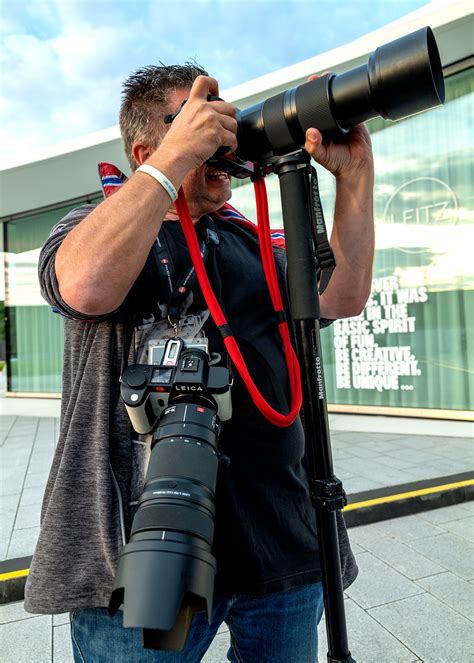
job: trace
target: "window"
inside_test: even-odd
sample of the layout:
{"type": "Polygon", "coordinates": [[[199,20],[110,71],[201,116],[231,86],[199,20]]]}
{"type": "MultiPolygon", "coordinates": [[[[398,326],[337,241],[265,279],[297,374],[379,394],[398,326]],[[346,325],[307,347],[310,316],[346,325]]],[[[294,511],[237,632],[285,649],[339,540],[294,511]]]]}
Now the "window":
{"type": "MultiPolygon", "coordinates": [[[[376,167],[375,206],[377,245],[372,295],[363,314],[358,318],[337,322],[322,334],[328,402],[336,404],[467,410],[474,406],[474,296],[474,274],[472,252],[474,244],[473,157],[472,109],[473,105],[473,69],[469,68],[446,79],[446,103],[441,107],[396,123],[388,123],[378,118],[368,123],[372,138],[376,167]]],[[[321,195],[327,222],[334,203],[334,180],[319,167],[321,195]]],[[[255,215],[250,186],[236,188],[233,204],[253,219],[255,215]]],[[[279,207],[278,183],[269,181],[270,206],[279,207]]],[[[272,225],[281,223],[277,215],[272,214],[272,225]]]]}
{"type": "MultiPolygon", "coordinates": [[[[62,357],[63,353],[63,322],[60,315],[52,313],[50,308],[42,298],[38,282],[37,269],[40,250],[52,227],[66,214],[80,203],[45,212],[40,212],[5,223],[6,278],[5,285],[5,308],[7,323],[8,390],[16,392],[59,393],[61,389],[62,357]]],[[[92,202],[96,202],[102,198],[96,198],[92,202]]]]}

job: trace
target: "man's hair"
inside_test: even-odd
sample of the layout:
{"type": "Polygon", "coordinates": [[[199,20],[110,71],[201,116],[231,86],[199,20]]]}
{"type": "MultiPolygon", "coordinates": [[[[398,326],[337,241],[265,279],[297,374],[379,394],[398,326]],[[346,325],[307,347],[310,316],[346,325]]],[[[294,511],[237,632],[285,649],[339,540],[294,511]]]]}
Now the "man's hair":
{"type": "Polygon", "coordinates": [[[200,75],[208,75],[206,71],[196,63],[187,62],[183,65],[159,66],[151,65],[138,69],[125,80],[122,87],[122,100],[119,118],[120,129],[127,158],[133,172],[138,166],[132,152],[133,142],[142,141],[152,147],[157,147],[164,133],[163,119],[167,111],[167,104],[170,92],[177,90],[190,88],[196,78],[200,75]]]}

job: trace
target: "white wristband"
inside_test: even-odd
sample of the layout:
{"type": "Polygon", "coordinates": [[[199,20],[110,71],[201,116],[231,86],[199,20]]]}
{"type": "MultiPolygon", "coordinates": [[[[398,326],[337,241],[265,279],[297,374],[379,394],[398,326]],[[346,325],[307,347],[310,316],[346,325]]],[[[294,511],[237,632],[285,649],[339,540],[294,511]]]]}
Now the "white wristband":
{"type": "Polygon", "coordinates": [[[145,173],[149,175],[155,179],[166,191],[169,195],[172,201],[175,202],[178,196],[177,190],[172,183],[161,171],[154,167],[147,164],[143,164],[137,168],[137,172],[140,171],[145,173]]]}

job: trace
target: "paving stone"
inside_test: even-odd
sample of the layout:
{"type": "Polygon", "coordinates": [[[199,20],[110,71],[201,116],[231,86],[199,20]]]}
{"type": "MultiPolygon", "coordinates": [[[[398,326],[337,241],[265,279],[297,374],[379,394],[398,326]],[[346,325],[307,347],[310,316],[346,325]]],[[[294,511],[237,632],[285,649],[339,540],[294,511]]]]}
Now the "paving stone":
{"type": "Polygon", "coordinates": [[[474,515],[461,519],[448,522],[442,524],[442,527],[447,530],[474,543],[474,515]]]}
{"type": "Polygon", "coordinates": [[[24,601],[17,601],[19,602],[8,603],[0,605],[0,624],[19,621],[25,619],[30,619],[35,616],[30,613],[27,613],[24,609],[24,601]]]}
{"type": "Polygon", "coordinates": [[[0,465],[2,468],[2,474],[7,469],[27,466],[28,464],[31,453],[30,449],[23,447],[19,449],[2,448],[0,452],[0,465]]]}
{"type": "MultiPolygon", "coordinates": [[[[339,465],[344,469],[350,471],[367,482],[376,482],[383,486],[392,485],[396,485],[406,483],[406,474],[399,470],[393,469],[369,459],[354,458],[353,460],[348,460],[340,461],[339,465]]],[[[371,489],[367,487],[365,490],[371,489]]]]}
{"type": "Polygon", "coordinates": [[[397,443],[411,450],[419,450],[430,449],[434,446],[439,445],[439,437],[434,435],[413,435],[407,434],[397,438],[397,443]]]}
{"type": "MultiPolygon", "coordinates": [[[[8,547],[15,520],[15,512],[8,513],[2,514],[0,524],[0,559],[4,560],[7,557],[8,547]]],[[[14,497],[18,500],[18,495],[14,497]]]]}
{"type": "MultiPolygon", "coordinates": [[[[0,434],[5,434],[9,432],[13,425],[15,421],[16,417],[15,415],[6,415],[2,414],[0,418],[0,434]]],[[[3,405],[2,408],[3,410],[3,405]]]]}
{"type": "Polygon", "coordinates": [[[10,514],[15,514],[18,508],[20,497],[17,493],[12,495],[3,496],[0,500],[0,518],[5,517],[10,514]]]}
{"type": "Polygon", "coordinates": [[[53,626],[60,626],[66,624],[70,625],[70,614],[71,613],[67,612],[66,613],[62,613],[53,615],[53,626]]]}
{"type": "Polygon", "coordinates": [[[40,616],[0,625],[0,640],[2,644],[2,652],[1,657],[2,663],[47,663],[51,660],[52,642],[52,629],[50,616],[40,616]]]}
{"type": "Polygon", "coordinates": [[[15,530],[19,530],[28,528],[37,527],[40,525],[40,517],[41,503],[37,501],[36,503],[29,505],[19,507],[16,518],[14,528],[15,530]]]}
{"type": "Polygon", "coordinates": [[[19,482],[18,477],[13,476],[6,479],[2,476],[0,476],[0,501],[7,497],[15,496],[16,495],[18,499],[20,499],[23,482],[23,476],[19,482]]]}
{"type": "Polygon", "coordinates": [[[29,446],[30,448],[34,441],[36,431],[36,427],[23,427],[21,428],[14,428],[6,439],[6,443],[13,448],[21,446],[29,446]]]}
{"type": "Polygon", "coordinates": [[[414,465],[421,465],[427,463],[427,462],[432,454],[428,454],[421,449],[417,450],[413,449],[401,449],[399,453],[399,457],[405,460],[410,462],[414,465]]]}
{"type": "Polygon", "coordinates": [[[335,469],[336,475],[340,480],[345,482],[346,481],[350,479],[355,479],[354,474],[346,470],[338,468],[337,463],[335,463],[335,469]]]}
{"type": "Polygon", "coordinates": [[[353,554],[356,555],[365,552],[367,550],[360,545],[353,541],[352,542],[352,538],[350,535],[350,543],[353,554]]]}
{"type": "Polygon", "coordinates": [[[423,594],[371,609],[368,612],[407,647],[426,663],[472,663],[473,658],[472,639],[473,631],[471,622],[448,607],[429,594],[423,594]]]}
{"type": "Polygon", "coordinates": [[[55,626],[52,631],[53,635],[53,652],[52,663],[73,663],[74,659],[73,656],[71,639],[70,634],[70,628],[69,623],[59,626],[55,626]]]}
{"type": "Polygon", "coordinates": [[[26,474],[28,466],[27,461],[21,465],[14,466],[10,466],[6,465],[5,467],[2,466],[1,478],[2,484],[10,484],[15,485],[21,488],[22,483],[26,474]]]}
{"type": "Polygon", "coordinates": [[[423,578],[417,580],[417,584],[446,604],[472,621],[474,621],[474,594],[470,583],[449,572],[439,574],[423,578]]]}
{"type": "Polygon", "coordinates": [[[373,458],[373,460],[383,465],[385,465],[393,469],[404,470],[408,468],[412,468],[413,466],[412,462],[407,461],[401,457],[388,454],[384,454],[383,456],[379,455],[373,458]]]}
{"type": "Polygon", "coordinates": [[[470,543],[465,539],[449,533],[408,542],[410,546],[430,559],[444,566],[449,571],[467,580],[474,579],[474,545],[470,543]]]}
{"type": "Polygon", "coordinates": [[[38,487],[26,488],[22,491],[19,507],[23,507],[36,504],[38,503],[41,504],[43,498],[44,492],[44,488],[41,486],[38,487]]]}
{"type": "Polygon", "coordinates": [[[449,447],[443,448],[438,446],[436,449],[436,455],[442,457],[446,458],[463,459],[471,462],[472,467],[473,463],[472,445],[469,449],[467,455],[465,447],[450,445],[449,447]]]}
{"type": "MultiPolygon", "coordinates": [[[[350,599],[345,599],[345,606],[349,649],[354,659],[359,663],[415,663],[421,660],[411,652],[390,633],[360,607],[350,599]]],[[[323,617],[318,629],[318,663],[327,663],[327,648],[326,625],[323,617]]]]}
{"type": "Polygon", "coordinates": [[[385,485],[380,482],[368,479],[360,476],[356,476],[355,478],[350,478],[344,481],[344,488],[347,495],[358,493],[367,490],[374,490],[382,487],[385,485]]]}
{"type": "Polygon", "coordinates": [[[24,451],[30,453],[34,443],[33,435],[26,436],[22,435],[17,437],[13,437],[9,436],[5,441],[2,447],[5,451],[24,451]]]}
{"type": "Polygon", "coordinates": [[[227,660],[227,654],[230,644],[230,640],[228,632],[218,633],[214,639],[210,647],[202,659],[202,663],[222,663],[227,660]]]}
{"type": "Polygon", "coordinates": [[[13,530],[7,554],[7,558],[10,559],[32,555],[33,554],[40,531],[40,526],[31,528],[18,530],[13,530]]]}
{"type": "Polygon", "coordinates": [[[28,468],[28,473],[37,473],[45,471],[48,472],[51,466],[53,458],[53,451],[49,452],[39,452],[35,454],[32,454],[28,468]]]}
{"type": "Polygon", "coordinates": [[[411,469],[407,468],[404,472],[406,475],[406,483],[416,481],[429,480],[440,477],[444,473],[440,473],[437,469],[436,471],[425,462],[421,464],[413,464],[411,469]]]}
{"type": "Polygon", "coordinates": [[[348,460],[350,461],[354,457],[351,452],[350,448],[346,446],[339,446],[334,450],[335,456],[333,457],[337,458],[336,453],[340,458],[342,460],[348,460]]]}
{"type": "Polygon", "coordinates": [[[426,463],[426,467],[432,470],[432,474],[433,478],[446,476],[462,472],[471,470],[472,464],[467,460],[450,460],[441,458],[437,459],[432,455],[426,463]]]}
{"type": "Polygon", "coordinates": [[[373,541],[367,544],[366,549],[377,557],[402,574],[411,580],[444,572],[446,568],[434,562],[411,548],[405,544],[392,538],[385,538],[379,540],[373,541]]]}
{"type": "Polygon", "coordinates": [[[379,523],[386,536],[392,536],[400,541],[405,542],[432,536],[444,533],[441,528],[422,519],[417,514],[403,517],[390,519],[379,523]]]}
{"type": "Polygon", "coordinates": [[[40,444],[39,445],[38,440],[35,444],[31,456],[32,461],[35,460],[40,461],[48,458],[52,458],[54,451],[54,442],[55,441],[51,440],[46,443],[40,444]]]}
{"type": "Polygon", "coordinates": [[[39,438],[35,438],[34,451],[38,453],[53,453],[54,451],[56,441],[52,434],[50,436],[38,439],[39,438]]]}
{"type": "Polygon", "coordinates": [[[46,469],[41,472],[37,473],[28,473],[25,478],[24,484],[24,488],[41,487],[45,488],[47,481],[49,472],[46,469]]]}
{"type": "Polygon", "coordinates": [[[357,563],[359,567],[359,575],[355,582],[346,590],[346,594],[364,609],[377,606],[392,601],[422,593],[424,590],[369,552],[357,555],[357,563]]]}
{"type": "MultiPolygon", "coordinates": [[[[229,634],[229,630],[226,624],[224,622],[219,628],[217,632],[217,634],[225,633],[229,634]]],[[[230,634],[229,637],[230,639],[230,634]]]]}
{"type": "Polygon", "coordinates": [[[470,511],[469,507],[470,503],[463,503],[426,511],[419,514],[419,517],[432,523],[433,524],[441,524],[445,522],[453,521],[458,519],[467,517],[469,515],[470,511]]]}
{"type": "Polygon", "coordinates": [[[397,445],[385,438],[385,436],[383,436],[373,440],[369,439],[357,443],[357,448],[361,448],[370,450],[375,451],[379,454],[386,454],[398,449],[397,445]]]}
{"type": "Polygon", "coordinates": [[[366,550],[370,542],[389,536],[383,528],[384,522],[379,522],[368,525],[364,525],[351,528],[349,533],[351,542],[356,543],[366,550]]]}
{"type": "Polygon", "coordinates": [[[361,445],[354,445],[350,448],[350,454],[354,457],[362,459],[371,459],[380,454],[380,451],[365,447],[361,445]]]}

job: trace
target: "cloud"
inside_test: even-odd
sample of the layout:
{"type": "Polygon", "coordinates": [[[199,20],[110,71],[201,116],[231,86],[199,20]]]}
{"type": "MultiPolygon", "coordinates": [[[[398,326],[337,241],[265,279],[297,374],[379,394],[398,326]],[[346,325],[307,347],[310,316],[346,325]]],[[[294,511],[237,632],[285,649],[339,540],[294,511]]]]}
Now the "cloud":
{"type": "Polygon", "coordinates": [[[218,78],[223,89],[307,58],[351,40],[423,4],[423,0],[266,0],[174,0],[172,7],[164,0],[56,0],[24,0],[5,4],[0,25],[2,37],[0,48],[3,100],[0,107],[0,139],[5,162],[24,154],[26,160],[34,155],[35,150],[81,134],[115,125],[117,121],[121,82],[132,71],[141,66],[162,61],[169,64],[194,58],[218,78]]]}

